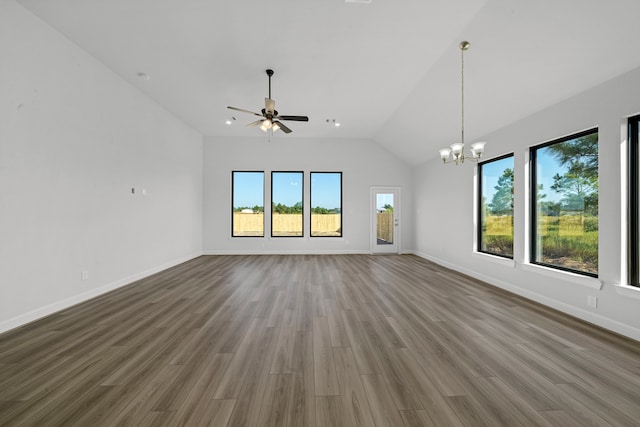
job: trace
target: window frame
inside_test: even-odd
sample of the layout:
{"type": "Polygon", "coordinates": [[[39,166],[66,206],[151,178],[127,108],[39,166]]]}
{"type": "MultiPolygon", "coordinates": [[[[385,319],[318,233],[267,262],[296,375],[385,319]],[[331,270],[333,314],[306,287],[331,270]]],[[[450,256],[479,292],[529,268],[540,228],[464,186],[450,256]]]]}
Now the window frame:
{"type": "Polygon", "coordinates": [[[309,236],[313,238],[323,237],[330,238],[339,238],[343,237],[343,217],[342,213],[343,209],[343,171],[310,171],[309,176],[309,197],[310,201],[309,212],[309,236]],[[313,235],[312,221],[313,221],[313,176],[315,174],[335,174],[339,175],[340,179],[340,235],[333,235],[323,236],[313,235]]]}
{"type": "MultiPolygon", "coordinates": [[[[515,173],[515,154],[512,152],[487,160],[478,163],[478,179],[477,183],[478,187],[477,196],[477,208],[476,217],[477,221],[476,240],[476,252],[480,253],[512,260],[514,259],[513,252],[515,248],[515,229],[512,229],[512,255],[510,256],[486,251],[481,249],[482,243],[483,225],[482,216],[482,199],[483,195],[482,186],[482,166],[494,162],[506,159],[507,158],[513,158],[513,163],[514,175],[515,173]]],[[[515,217],[515,208],[511,216],[515,217]]],[[[514,177],[514,192],[515,190],[515,175],[514,177]]]]}
{"type": "Polygon", "coordinates": [[[530,198],[529,202],[530,208],[529,216],[530,220],[529,240],[529,263],[531,264],[584,276],[598,278],[599,276],[599,264],[598,267],[598,273],[593,273],[564,267],[542,262],[536,260],[537,240],[537,171],[536,154],[538,150],[545,148],[549,146],[565,142],[595,133],[599,133],[599,127],[594,127],[589,129],[549,141],[529,148],[530,177],[529,188],[530,198]]]}
{"type": "Polygon", "coordinates": [[[265,202],[265,198],[266,190],[265,171],[255,170],[232,170],[231,173],[231,238],[265,238],[265,223],[266,225],[265,217],[266,213],[264,212],[265,202]],[[253,235],[255,236],[247,235],[234,235],[234,217],[235,219],[234,210],[235,182],[235,173],[261,173],[263,177],[262,184],[263,213],[262,230],[262,235],[253,235]]]}
{"type": "Polygon", "coordinates": [[[640,212],[640,193],[640,185],[639,181],[640,177],[640,115],[636,115],[628,118],[628,140],[629,144],[628,151],[628,222],[627,245],[628,261],[627,265],[628,269],[628,280],[629,286],[640,287],[640,243],[638,240],[638,234],[640,230],[640,219],[638,216],[640,212]]]}
{"type": "Polygon", "coordinates": [[[304,223],[305,204],[304,195],[305,191],[304,190],[304,171],[297,170],[293,170],[289,171],[283,170],[285,171],[271,171],[271,194],[270,205],[271,229],[270,233],[272,238],[303,238],[305,234],[304,223]],[[275,174],[300,174],[301,178],[301,195],[302,199],[301,226],[301,235],[291,235],[287,236],[283,235],[274,235],[273,222],[274,215],[273,212],[273,208],[274,202],[273,198],[274,194],[274,182],[273,178],[275,174]]]}

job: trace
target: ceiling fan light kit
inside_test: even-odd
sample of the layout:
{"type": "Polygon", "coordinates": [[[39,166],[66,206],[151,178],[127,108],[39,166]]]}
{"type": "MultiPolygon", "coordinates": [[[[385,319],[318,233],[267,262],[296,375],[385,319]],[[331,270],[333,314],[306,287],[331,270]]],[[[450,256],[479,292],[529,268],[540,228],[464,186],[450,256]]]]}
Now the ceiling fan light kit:
{"type": "Polygon", "coordinates": [[[265,107],[258,113],[252,111],[231,106],[226,108],[258,116],[262,118],[247,125],[249,127],[258,126],[263,131],[272,133],[278,130],[282,130],[285,133],[290,133],[293,131],[282,122],[283,120],[294,121],[301,121],[308,122],[309,118],[306,116],[280,115],[275,109],[275,101],[271,97],[271,78],[274,74],[273,69],[267,69],[266,73],[268,77],[268,98],[265,98],[265,107]]]}
{"type": "Polygon", "coordinates": [[[463,164],[466,159],[474,162],[478,162],[484,152],[485,142],[476,142],[471,144],[470,155],[465,155],[464,128],[464,52],[469,49],[470,45],[469,41],[462,41],[459,45],[461,52],[461,141],[450,145],[450,148],[444,148],[439,150],[440,156],[443,163],[448,164],[448,163],[463,164]]]}

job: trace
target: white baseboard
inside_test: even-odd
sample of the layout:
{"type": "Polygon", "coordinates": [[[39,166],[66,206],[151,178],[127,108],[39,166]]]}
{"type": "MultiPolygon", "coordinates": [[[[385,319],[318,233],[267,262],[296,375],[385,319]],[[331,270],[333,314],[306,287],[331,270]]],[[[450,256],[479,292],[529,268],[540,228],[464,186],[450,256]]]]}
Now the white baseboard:
{"type": "Polygon", "coordinates": [[[8,331],[75,305],[134,282],[202,255],[200,251],[181,258],[152,268],[121,279],[63,300],[36,309],[7,320],[0,322],[0,333],[8,331]]]}
{"type": "Polygon", "coordinates": [[[205,250],[203,255],[314,255],[337,254],[369,254],[369,251],[357,250],[320,250],[316,249],[312,250],[303,249],[297,250],[262,250],[249,249],[245,250],[205,250]]]}
{"type": "Polygon", "coordinates": [[[449,262],[422,252],[415,252],[416,255],[440,265],[475,278],[494,286],[539,303],[572,316],[635,340],[640,341],[640,329],[600,315],[594,312],[590,311],[535,293],[512,284],[449,262]]]}

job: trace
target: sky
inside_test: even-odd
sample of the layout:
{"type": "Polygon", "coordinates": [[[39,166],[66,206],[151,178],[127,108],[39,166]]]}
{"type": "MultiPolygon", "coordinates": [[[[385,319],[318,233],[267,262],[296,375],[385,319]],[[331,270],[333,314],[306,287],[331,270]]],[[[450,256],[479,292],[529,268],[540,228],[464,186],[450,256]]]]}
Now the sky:
{"type": "MultiPolygon", "coordinates": [[[[244,207],[263,206],[265,197],[265,174],[261,172],[234,172],[234,192],[233,208],[244,207]]],[[[341,173],[311,173],[311,206],[332,209],[341,207],[341,173]]],[[[292,206],[303,200],[303,172],[274,172],[272,175],[273,201],[288,206],[292,206]]],[[[566,170],[546,148],[537,150],[537,174],[538,182],[542,183],[546,201],[559,201],[562,196],[551,189],[555,173],[563,174],[566,170]]],[[[498,180],[506,168],[513,168],[513,156],[499,160],[483,163],[483,187],[482,192],[489,204],[492,200],[498,180]]],[[[386,204],[393,205],[393,194],[379,195],[376,204],[379,210],[386,204]]]]}
{"type": "Polygon", "coordinates": [[[495,187],[498,182],[498,178],[502,176],[505,169],[509,168],[513,169],[514,165],[514,157],[508,157],[503,159],[489,162],[482,164],[482,181],[483,185],[482,192],[487,204],[491,203],[493,197],[496,192],[495,187]]]}
{"type": "Polygon", "coordinates": [[[383,210],[385,205],[389,205],[393,207],[395,206],[394,203],[394,199],[393,201],[394,194],[392,193],[378,193],[376,199],[376,206],[378,210],[383,210]]]}
{"type": "MultiPolygon", "coordinates": [[[[542,193],[547,195],[543,200],[557,202],[563,196],[550,188],[554,184],[553,177],[556,173],[562,174],[566,172],[568,166],[562,166],[554,156],[550,152],[550,150],[545,148],[537,150],[537,181],[543,185],[542,193]]],[[[482,164],[483,185],[482,192],[489,204],[496,192],[495,187],[506,168],[514,168],[513,157],[504,158],[504,159],[488,162],[482,164]]]]}
{"type": "Polygon", "coordinates": [[[323,207],[329,209],[341,208],[341,174],[337,173],[313,173],[311,176],[311,207],[323,207]]]}
{"type": "Polygon", "coordinates": [[[553,177],[556,173],[563,175],[569,167],[561,165],[557,159],[553,156],[548,148],[544,148],[537,150],[537,156],[536,154],[537,167],[536,176],[538,183],[543,184],[542,193],[546,195],[543,201],[559,202],[562,197],[562,195],[550,188],[554,184],[553,177]]]}
{"type": "MultiPolygon", "coordinates": [[[[263,206],[265,202],[265,176],[263,172],[233,172],[234,192],[233,208],[244,207],[263,206]]],[[[315,207],[319,206],[331,209],[341,207],[341,173],[311,173],[311,206],[315,207]]],[[[299,172],[274,172],[272,176],[273,201],[288,206],[292,206],[303,199],[303,174],[299,172]]]]}
{"type": "Polygon", "coordinates": [[[234,190],[233,199],[233,208],[244,207],[264,206],[264,172],[233,172],[233,184],[234,190]]]}
{"type": "Polygon", "coordinates": [[[303,173],[299,172],[272,172],[272,202],[276,204],[281,204],[287,206],[293,206],[297,203],[303,201],[303,186],[304,182],[303,177],[303,173]]]}

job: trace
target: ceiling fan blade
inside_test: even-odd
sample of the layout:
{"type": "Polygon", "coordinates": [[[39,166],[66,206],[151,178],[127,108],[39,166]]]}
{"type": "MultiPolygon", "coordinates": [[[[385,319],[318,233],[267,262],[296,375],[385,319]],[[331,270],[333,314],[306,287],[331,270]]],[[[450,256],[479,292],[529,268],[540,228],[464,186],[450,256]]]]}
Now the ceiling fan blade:
{"type": "Polygon", "coordinates": [[[277,118],[281,120],[300,121],[308,122],[309,120],[310,119],[306,116],[299,116],[283,115],[279,115],[277,118]]]}
{"type": "Polygon", "coordinates": [[[281,122],[277,121],[275,121],[273,122],[274,126],[276,123],[280,129],[287,134],[292,132],[293,131],[281,122]]]}
{"type": "Polygon", "coordinates": [[[270,114],[274,114],[275,108],[275,102],[274,100],[269,98],[265,98],[265,108],[266,112],[270,114]]]}
{"type": "Polygon", "coordinates": [[[262,118],[261,120],[258,120],[254,122],[247,124],[246,127],[252,127],[260,125],[263,121],[262,118]]]}
{"type": "Polygon", "coordinates": [[[247,110],[235,107],[229,106],[226,108],[230,109],[246,113],[262,117],[262,114],[257,113],[247,110]]]}

